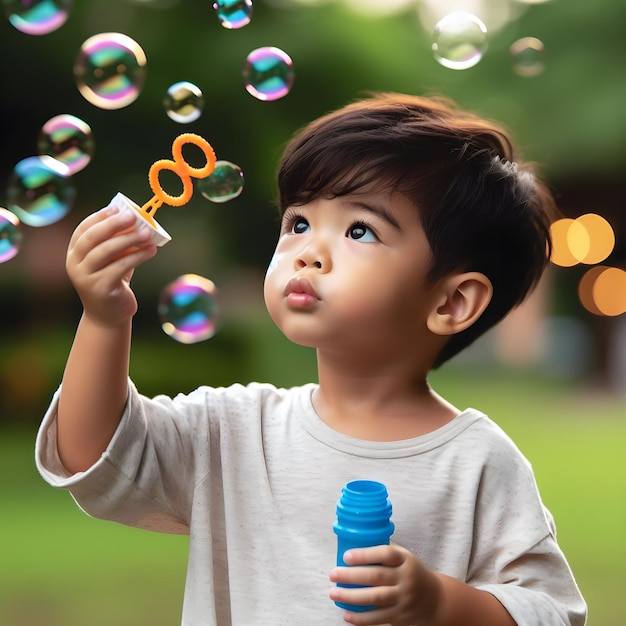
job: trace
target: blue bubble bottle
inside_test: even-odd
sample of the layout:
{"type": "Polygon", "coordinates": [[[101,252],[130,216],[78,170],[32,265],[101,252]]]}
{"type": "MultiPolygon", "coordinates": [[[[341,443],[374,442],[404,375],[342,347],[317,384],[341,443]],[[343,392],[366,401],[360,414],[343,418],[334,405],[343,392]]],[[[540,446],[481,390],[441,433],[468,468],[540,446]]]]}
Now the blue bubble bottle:
{"type": "MultiPolygon", "coordinates": [[[[347,483],[344,487],[336,508],[337,518],[333,528],[338,537],[337,560],[337,566],[347,566],[342,557],[346,551],[353,548],[362,548],[390,544],[390,538],[394,531],[394,525],[391,521],[392,506],[388,498],[387,488],[381,483],[369,480],[356,480],[347,483]]],[[[351,605],[335,601],[336,605],[349,611],[362,612],[372,610],[376,606],[366,605],[351,605]]],[[[360,585],[337,584],[342,587],[356,587],[360,585]]]]}

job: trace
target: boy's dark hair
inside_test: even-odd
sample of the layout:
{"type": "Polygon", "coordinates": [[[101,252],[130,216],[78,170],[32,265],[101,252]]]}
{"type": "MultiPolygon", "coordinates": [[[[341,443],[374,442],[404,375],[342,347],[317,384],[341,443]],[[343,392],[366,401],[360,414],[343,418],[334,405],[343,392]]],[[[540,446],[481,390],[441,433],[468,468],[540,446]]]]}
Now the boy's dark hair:
{"type": "Polygon", "coordinates": [[[451,337],[437,357],[433,367],[437,367],[466,347],[524,300],[540,279],[551,252],[549,227],[556,214],[554,201],[548,188],[536,178],[530,165],[515,163],[514,146],[504,130],[472,114],[458,109],[454,103],[442,98],[427,98],[386,92],[358,101],[314,121],[294,136],[287,146],[280,163],[278,177],[279,196],[278,201],[281,216],[288,206],[302,205],[321,197],[330,198],[371,189],[401,192],[415,205],[434,257],[426,279],[431,282],[452,272],[476,271],[488,276],[493,286],[493,298],[484,313],[471,327],[451,337]]]}

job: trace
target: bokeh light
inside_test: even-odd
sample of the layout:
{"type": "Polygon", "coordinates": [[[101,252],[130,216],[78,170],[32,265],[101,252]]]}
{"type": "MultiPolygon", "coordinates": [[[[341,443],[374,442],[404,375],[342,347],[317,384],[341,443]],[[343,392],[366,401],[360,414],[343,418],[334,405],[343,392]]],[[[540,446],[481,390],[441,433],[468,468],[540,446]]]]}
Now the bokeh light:
{"type": "Polygon", "coordinates": [[[534,37],[524,37],[514,42],[510,48],[510,53],[513,59],[515,72],[520,76],[525,77],[533,77],[542,73],[544,69],[544,45],[542,41],[534,37]]]}
{"type": "Polygon", "coordinates": [[[88,38],[82,45],[75,61],[74,74],[78,89],[86,100],[97,107],[110,110],[123,108],[135,101],[140,94],[145,81],[146,56],[140,45],[130,37],[120,33],[101,33],[88,38]]]}
{"type": "Polygon", "coordinates": [[[603,261],[612,253],[615,243],[615,237],[613,229],[606,219],[599,215],[590,213],[574,219],[564,218],[556,221],[552,224],[550,229],[553,245],[551,260],[553,264],[565,267],[570,267],[580,263],[592,265],[603,261]]]}
{"type": "Polygon", "coordinates": [[[72,0],[4,0],[4,6],[9,22],[18,30],[29,35],[45,35],[58,29],[66,22],[72,7],[72,0]]]}
{"type": "Polygon", "coordinates": [[[71,180],[68,176],[69,172],[67,166],[49,156],[32,156],[18,162],[10,176],[7,187],[7,202],[9,210],[16,214],[23,223],[36,227],[46,226],[56,222],[64,217],[69,211],[75,198],[76,192],[71,180]]]}
{"type": "Polygon", "coordinates": [[[216,0],[213,5],[217,15],[218,19],[223,27],[229,29],[238,29],[243,27],[250,23],[253,9],[252,0],[216,0]]]}
{"type": "Polygon", "coordinates": [[[4,208],[0,207],[0,263],[4,263],[16,256],[20,248],[22,240],[22,232],[19,218],[13,213],[4,208]]]}
{"type": "Polygon", "coordinates": [[[282,49],[271,46],[254,49],[247,57],[243,72],[246,90],[257,99],[264,101],[271,101],[279,99],[287,95],[291,89],[294,79],[293,61],[282,49]]]}
{"type": "Polygon", "coordinates": [[[38,149],[39,155],[49,155],[67,166],[70,176],[86,167],[92,159],[94,152],[94,142],[91,129],[86,122],[70,114],[62,114],[52,118],[45,123],[40,132],[38,140],[38,149]]]}
{"type": "Polygon", "coordinates": [[[199,87],[192,83],[187,81],[180,81],[170,86],[164,99],[164,104],[167,116],[176,122],[185,124],[190,123],[196,120],[201,116],[204,106],[204,98],[202,92],[199,87]]]}
{"type": "Polygon", "coordinates": [[[616,316],[626,313],[626,271],[616,267],[596,266],[585,273],[579,283],[578,292],[581,303],[591,314],[606,316],[616,316]]]}
{"type": "Polygon", "coordinates": [[[221,160],[216,162],[215,169],[211,175],[203,179],[199,179],[197,183],[198,188],[204,198],[216,203],[224,203],[237,197],[242,193],[244,186],[244,176],[241,168],[237,165],[228,161],[221,160]]]}
{"type": "Polygon", "coordinates": [[[441,65],[449,69],[462,70],[475,66],[482,58],[487,48],[487,26],[476,16],[466,11],[457,11],[444,16],[436,25],[433,33],[432,48],[435,58],[441,65]]]}
{"type": "MultiPolygon", "coordinates": [[[[570,218],[563,218],[551,224],[550,229],[550,233],[552,241],[552,253],[550,259],[553,264],[563,267],[570,267],[577,264],[581,261],[573,252],[570,246],[570,235],[569,237],[570,228],[576,221],[570,218]]],[[[583,227],[579,225],[578,229],[574,228],[574,236],[577,231],[587,234],[583,227]]]]}
{"type": "Polygon", "coordinates": [[[581,259],[582,263],[591,265],[604,261],[613,251],[615,244],[615,235],[613,229],[608,221],[600,215],[592,213],[588,213],[578,217],[576,221],[584,227],[588,234],[590,242],[589,249],[586,255],[581,259]]]}
{"type": "Polygon", "coordinates": [[[158,305],[158,313],[165,333],[180,343],[189,344],[200,342],[213,337],[217,331],[218,316],[217,289],[215,285],[211,280],[195,274],[184,274],[166,286],[161,294],[158,305]]]}

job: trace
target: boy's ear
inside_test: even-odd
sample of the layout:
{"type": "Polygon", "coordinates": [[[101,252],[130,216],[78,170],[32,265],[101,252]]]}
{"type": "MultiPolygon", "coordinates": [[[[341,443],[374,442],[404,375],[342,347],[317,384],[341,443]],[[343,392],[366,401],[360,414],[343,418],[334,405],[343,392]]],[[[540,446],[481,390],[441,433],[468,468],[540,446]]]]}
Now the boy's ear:
{"type": "Polygon", "coordinates": [[[491,282],[484,274],[477,272],[468,272],[447,277],[441,283],[440,294],[432,310],[427,319],[427,325],[430,331],[438,335],[450,335],[458,333],[472,325],[486,309],[492,297],[493,289],[491,282]]]}

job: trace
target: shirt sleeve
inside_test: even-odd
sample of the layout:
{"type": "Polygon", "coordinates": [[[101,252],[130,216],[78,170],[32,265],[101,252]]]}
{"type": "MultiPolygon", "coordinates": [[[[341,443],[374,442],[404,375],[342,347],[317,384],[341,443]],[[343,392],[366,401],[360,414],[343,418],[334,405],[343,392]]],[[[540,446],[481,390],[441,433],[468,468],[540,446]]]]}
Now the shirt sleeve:
{"type": "Polygon", "coordinates": [[[507,610],[519,626],[583,626],[586,620],[587,608],[566,559],[557,542],[554,520],[542,502],[531,465],[507,436],[491,439],[489,453],[483,467],[477,495],[474,525],[474,559],[468,583],[495,596],[507,610]]]}
{"type": "Polygon", "coordinates": [[[193,487],[206,472],[201,456],[209,454],[210,432],[206,417],[206,404],[201,393],[190,393],[183,401],[162,396],[151,399],[141,396],[129,380],[129,392],[126,406],[119,425],[109,445],[98,461],[86,471],[72,474],[62,465],[57,448],[57,415],[59,390],[55,395],[40,427],[36,442],[36,465],[43,478],[53,487],[68,490],[81,509],[88,515],[159,532],[188,534],[193,487]],[[207,446],[195,446],[193,441],[205,437],[207,446]]]}
{"type": "Polygon", "coordinates": [[[478,588],[495,596],[511,615],[518,626],[585,626],[587,607],[574,581],[573,576],[565,559],[553,538],[548,536],[509,564],[500,574],[508,583],[480,585],[478,588]]]}

